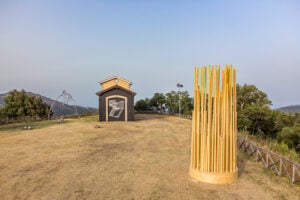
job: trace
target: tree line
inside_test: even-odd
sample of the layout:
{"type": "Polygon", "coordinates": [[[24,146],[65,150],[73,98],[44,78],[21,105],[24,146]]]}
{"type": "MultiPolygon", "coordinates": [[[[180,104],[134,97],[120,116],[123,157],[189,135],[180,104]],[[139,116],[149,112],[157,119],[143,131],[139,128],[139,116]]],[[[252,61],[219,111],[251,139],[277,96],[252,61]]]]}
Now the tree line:
{"type": "MultiPolygon", "coordinates": [[[[300,114],[287,114],[280,111],[271,109],[272,102],[269,99],[266,93],[260,90],[255,86],[246,84],[242,86],[237,84],[237,112],[238,130],[245,132],[258,137],[276,139],[278,142],[288,146],[288,148],[293,149],[300,154],[300,114]]],[[[50,106],[42,101],[41,97],[37,97],[27,94],[24,89],[23,91],[13,90],[4,98],[4,107],[0,107],[0,118],[18,118],[33,117],[38,119],[51,114],[50,106]]],[[[156,93],[150,98],[141,99],[135,103],[135,110],[144,112],[145,111],[164,113],[179,113],[179,97],[181,104],[181,113],[186,114],[192,114],[193,106],[193,98],[189,95],[188,91],[172,91],[165,94],[161,93],[156,93]]]]}
{"type": "Polygon", "coordinates": [[[193,100],[189,95],[188,91],[180,91],[178,92],[172,91],[165,94],[161,93],[156,93],[150,98],[141,99],[135,103],[135,110],[139,112],[147,112],[147,111],[163,113],[179,113],[179,97],[180,99],[181,105],[180,112],[184,114],[191,114],[193,109],[193,100]]]}
{"type": "MultiPolygon", "coordinates": [[[[237,83],[237,118],[238,130],[245,132],[258,137],[275,139],[280,143],[287,145],[291,149],[293,149],[299,153],[300,153],[300,113],[292,114],[287,114],[280,111],[271,109],[272,102],[268,97],[266,93],[260,90],[254,85],[245,84],[242,86],[237,83]]],[[[179,96],[181,103],[181,113],[186,114],[192,114],[193,106],[193,99],[186,90],[178,92],[172,91],[165,94],[161,93],[156,93],[150,98],[141,99],[135,103],[135,111],[147,111],[165,113],[179,113],[179,96]]]]}
{"type": "Polygon", "coordinates": [[[36,97],[32,95],[27,94],[25,90],[17,91],[19,90],[13,90],[8,93],[8,94],[4,99],[4,107],[0,107],[0,117],[5,118],[5,117],[14,118],[23,118],[28,117],[41,118],[47,116],[50,112],[50,116],[52,113],[49,105],[43,102],[41,97],[36,97]]]}

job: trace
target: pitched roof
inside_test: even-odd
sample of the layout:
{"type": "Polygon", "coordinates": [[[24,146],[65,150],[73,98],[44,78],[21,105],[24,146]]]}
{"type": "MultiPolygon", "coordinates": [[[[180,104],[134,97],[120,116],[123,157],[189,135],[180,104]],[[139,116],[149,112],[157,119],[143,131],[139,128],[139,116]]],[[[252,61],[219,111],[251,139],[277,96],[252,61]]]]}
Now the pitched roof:
{"type": "Polygon", "coordinates": [[[99,96],[111,90],[116,89],[120,89],[134,96],[136,95],[136,93],[132,91],[118,85],[115,85],[111,87],[101,91],[100,91],[95,94],[99,96]]]}
{"type": "Polygon", "coordinates": [[[129,81],[119,76],[114,76],[112,77],[99,82],[101,84],[102,84],[111,80],[118,79],[120,79],[126,82],[131,85],[132,85],[132,82],[129,81]]]}

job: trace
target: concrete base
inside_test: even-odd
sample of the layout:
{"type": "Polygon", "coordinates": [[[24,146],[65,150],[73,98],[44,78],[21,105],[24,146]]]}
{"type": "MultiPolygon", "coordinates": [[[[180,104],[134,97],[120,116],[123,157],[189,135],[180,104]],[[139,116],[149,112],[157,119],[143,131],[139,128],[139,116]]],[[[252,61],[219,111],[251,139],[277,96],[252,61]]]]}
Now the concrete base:
{"type": "Polygon", "coordinates": [[[222,184],[231,183],[235,181],[238,177],[238,168],[236,168],[236,170],[232,172],[224,173],[209,173],[201,172],[195,169],[191,168],[189,173],[192,178],[199,181],[214,184],[222,184]]]}

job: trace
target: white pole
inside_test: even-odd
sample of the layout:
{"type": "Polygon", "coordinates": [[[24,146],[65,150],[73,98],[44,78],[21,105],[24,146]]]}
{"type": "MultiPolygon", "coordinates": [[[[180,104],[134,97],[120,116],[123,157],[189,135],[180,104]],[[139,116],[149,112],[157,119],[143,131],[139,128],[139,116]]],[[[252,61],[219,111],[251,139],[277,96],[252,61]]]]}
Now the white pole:
{"type": "Polygon", "coordinates": [[[180,90],[180,86],[179,89],[179,94],[178,92],[179,98],[179,120],[181,116],[180,117],[181,113],[181,99],[180,90]]]}
{"type": "Polygon", "coordinates": [[[178,117],[180,120],[181,116],[181,101],[180,88],[184,86],[183,85],[179,83],[177,84],[178,90],[179,104],[179,110],[178,117]]]}

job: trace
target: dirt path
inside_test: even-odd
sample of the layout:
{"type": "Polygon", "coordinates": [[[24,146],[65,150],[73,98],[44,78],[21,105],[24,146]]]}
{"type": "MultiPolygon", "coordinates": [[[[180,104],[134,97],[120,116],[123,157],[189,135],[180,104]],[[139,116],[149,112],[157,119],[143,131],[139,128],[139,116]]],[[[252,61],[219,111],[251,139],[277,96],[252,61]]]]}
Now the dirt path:
{"type": "Polygon", "coordinates": [[[214,185],[192,182],[188,176],[191,120],[179,120],[174,117],[146,115],[137,115],[135,122],[121,123],[98,123],[96,117],[90,117],[79,120],[73,120],[65,124],[57,124],[39,129],[29,131],[17,130],[12,134],[4,131],[0,131],[0,199],[113,199],[240,199],[300,199],[300,185],[290,185],[287,179],[278,177],[264,168],[259,164],[253,162],[241,153],[238,158],[239,178],[237,182],[227,185],[214,185]],[[102,128],[94,128],[98,124],[102,128]]]}

